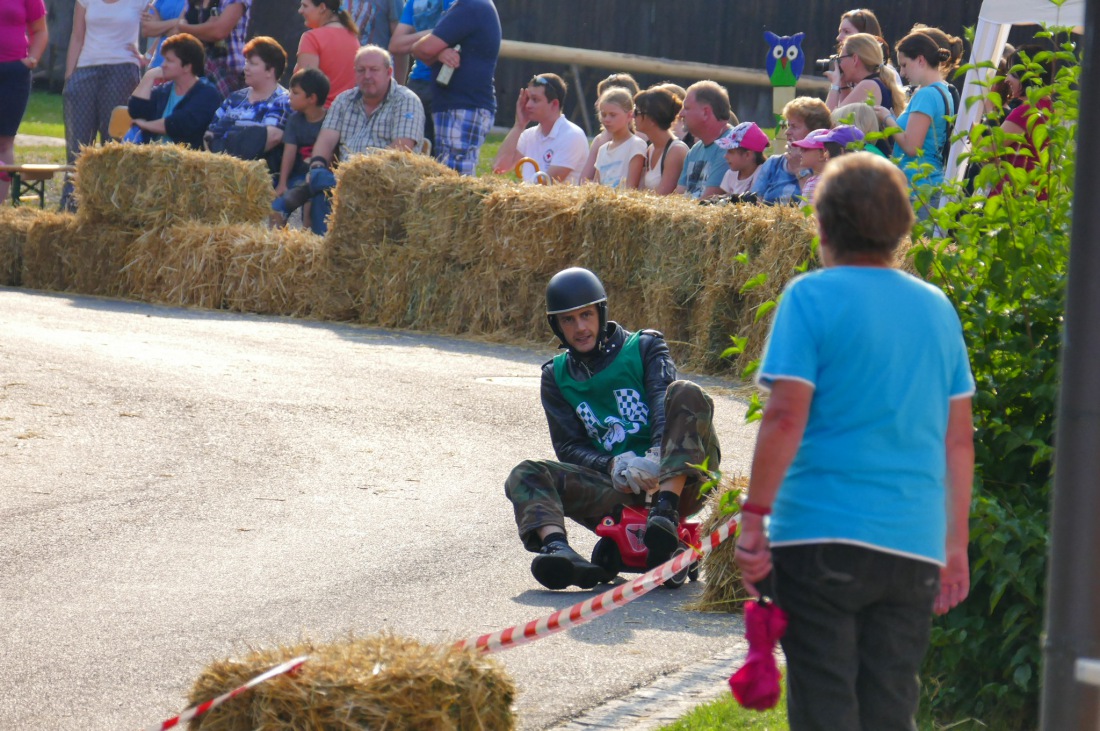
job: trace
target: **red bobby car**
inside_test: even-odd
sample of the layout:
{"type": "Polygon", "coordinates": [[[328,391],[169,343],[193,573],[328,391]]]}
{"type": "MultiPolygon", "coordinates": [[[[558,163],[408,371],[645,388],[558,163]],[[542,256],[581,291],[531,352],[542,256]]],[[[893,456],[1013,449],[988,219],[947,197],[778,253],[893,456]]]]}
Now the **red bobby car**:
{"type": "MultiPolygon", "coordinates": [[[[596,527],[595,532],[600,538],[593,550],[591,561],[605,570],[611,579],[622,571],[646,572],[648,551],[643,541],[649,508],[619,505],[596,527]]],[[[699,523],[681,520],[678,529],[680,544],[673,557],[687,551],[691,545],[699,545],[699,523]]],[[[699,575],[699,564],[697,562],[669,579],[663,585],[669,588],[679,588],[689,578],[695,582],[699,575]]]]}

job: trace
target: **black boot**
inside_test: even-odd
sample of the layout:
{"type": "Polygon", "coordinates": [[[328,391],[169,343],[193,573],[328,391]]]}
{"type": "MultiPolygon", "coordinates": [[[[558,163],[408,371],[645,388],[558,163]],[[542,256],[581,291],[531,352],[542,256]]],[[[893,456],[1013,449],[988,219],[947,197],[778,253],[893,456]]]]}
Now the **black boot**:
{"type": "Polygon", "coordinates": [[[679,521],[677,507],[679,496],[666,491],[659,493],[655,503],[648,513],[644,543],[648,549],[647,568],[652,569],[668,561],[679,545],[678,527],[679,521]]]}
{"type": "Polygon", "coordinates": [[[606,578],[604,570],[580,556],[565,541],[555,540],[544,545],[539,554],[534,559],[531,566],[532,573],[538,582],[549,589],[560,590],[574,584],[583,589],[591,589],[606,578]]]}

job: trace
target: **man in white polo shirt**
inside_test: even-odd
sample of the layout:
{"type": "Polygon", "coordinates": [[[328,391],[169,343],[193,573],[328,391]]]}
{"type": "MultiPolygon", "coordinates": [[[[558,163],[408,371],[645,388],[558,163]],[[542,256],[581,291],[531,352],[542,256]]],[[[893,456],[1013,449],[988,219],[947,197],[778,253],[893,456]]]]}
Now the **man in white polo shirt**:
{"type": "MultiPolygon", "coordinates": [[[[562,115],[562,104],[568,88],[558,75],[547,73],[533,77],[526,88],[521,91],[517,102],[514,125],[500,146],[493,170],[498,174],[512,171],[522,158],[527,157],[536,161],[540,171],[548,173],[555,182],[577,183],[580,172],[588,155],[588,140],[582,129],[562,115]],[[538,123],[534,128],[526,129],[531,122],[538,123]]],[[[524,182],[535,183],[535,171],[531,165],[524,165],[522,171],[524,182]]]]}

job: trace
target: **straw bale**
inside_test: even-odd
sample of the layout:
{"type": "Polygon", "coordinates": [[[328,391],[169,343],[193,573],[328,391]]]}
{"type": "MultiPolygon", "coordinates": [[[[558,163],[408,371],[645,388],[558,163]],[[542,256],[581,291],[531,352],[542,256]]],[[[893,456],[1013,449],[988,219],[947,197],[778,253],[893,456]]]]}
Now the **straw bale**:
{"type": "Polygon", "coordinates": [[[403,213],[407,246],[367,246],[362,249],[365,267],[360,321],[369,324],[457,333],[464,332],[463,320],[456,316],[455,301],[466,280],[466,267],[461,260],[479,262],[482,258],[482,216],[481,201],[490,193],[509,184],[494,178],[478,178],[444,175],[424,178],[417,186],[403,213]]]}
{"type": "Polygon", "coordinates": [[[413,640],[385,635],[321,645],[306,642],[290,647],[256,651],[241,660],[219,660],[208,666],[194,683],[188,702],[199,704],[239,686],[273,666],[304,654],[311,658],[293,674],[275,677],[190,722],[192,731],[358,731],[362,729],[385,729],[427,731],[507,731],[516,727],[511,707],[517,690],[498,660],[475,651],[421,644],[413,640]]]}
{"type": "Polygon", "coordinates": [[[642,236],[648,241],[649,251],[640,284],[645,303],[645,326],[659,329],[665,334],[675,358],[686,363],[689,359],[692,334],[688,326],[690,316],[703,285],[706,262],[713,247],[710,220],[713,210],[681,196],[671,196],[674,200],[658,199],[655,214],[646,220],[642,236]]]}
{"type": "Polygon", "coordinates": [[[0,286],[18,286],[22,285],[24,252],[30,227],[44,212],[37,208],[26,206],[18,207],[0,207],[0,286]]]}
{"type": "Polygon", "coordinates": [[[308,232],[239,224],[227,226],[193,223],[177,225],[162,231],[153,231],[139,237],[132,246],[125,272],[128,291],[139,298],[166,304],[228,309],[262,314],[309,315],[314,307],[315,282],[320,268],[322,239],[308,232]]]}
{"type": "Polygon", "coordinates": [[[133,231],[109,225],[88,225],[72,214],[44,213],[37,216],[29,227],[24,254],[23,284],[30,288],[77,292],[84,294],[117,296],[125,293],[125,279],[122,272],[129,248],[135,236],[133,231]]]}
{"type": "Polygon", "coordinates": [[[657,198],[637,192],[622,192],[601,186],[588,186],[588,195],[579,213],[579,224],[583,238],[583,248],[577,263],[589,268],[599,276],[608,292],[611,317],[629,328],[645,327],[662,328],[662,323],[648,322],[643,289],[652,249],[655,253],[657,248],[650,236],[661,231],[661,226],[650,227],[648,223],[655,217],[664,218],[657,198]]]}
{"type": "Polygon", "coordinates": [[[338,166],[337,184],[333,197],[333,212],[329,228],[334,247],[348,241],[376,244],[385,240],[394,243],[404,243],[405,237],[403,215],[418,186],[425,178],[442,176],[456,178],[458,174],[425,155],[391,150],[383,150],[373,154],[355,156],[338,166]]]}
{"type": "Polygon", "coordinates": [[[141,235],[133,244],[125,271],[127,287],[132,296],[148,301],[177,306],[193,306],[219,310],[225,306],[226,278],[233,240],[221,235],[219,227],[196,223],[178,225],[165,230],[153,230],[141,235]]]}
{"type": "Polygon", "coordinates": [[[366,303],[370,292],[363,289],[371,283],[371,262],[386,255],[375,248],[405,244],[404,214],[422,180],[432,177],[458,177],[457,173],[426,156],[413,153],[384,150],[373,154],[356,156],[339,166],[322,266],[324,272],[319,280],[317,298],[320,305],[319,314],[329,319],[369,319],[373,316],[365,310],[375,308],[374,302],[366,303]]]}
{"type": "MultiPolygon", "coordinates": [[[[741,581],[740,571],[733,560],[736,537],[732,536],[704,557],[701,564],[704,581],[703,590],[699,598],[685,607],[690,610],[708,612],[732,612],[739,611],[743,602],[750,598],[741,581]]],[[[701,535],[708,535],[730,519],[730,514],[722,512],[719,506],[723,496],[731,492],[740,493],[748,487],[748,478],[740,475],[736,477],[723,476],[717,487],[708,494],[706,502],[707,516],[701,527],[701,535]]]]}
{"type": "Polygon", "coordinates": [[[598,186],[549,185],[504,186],[487,196],[482,202],[485,248],[483,257],[501,268],[527,272],[534,276],[543,275],[547,278],[561,269],[579,264],[584,234],[578,220],[586,203],[593,195],[599,195],[598,186]]]}
{"type": "Polygon", "coordinates": [[[222,229],[219,234],[232,240],[226,274],[225,304],[228,309],[244,312],[297,316],[309,316],[313,310],[316,278],[320,271],[323,240],[309,231],[286,229],[268,229],[263,227],[239,225],[222,229]]]}
{"type": "Polygon", "coordinates": [[[417,188],[405,214],[405,226],[408,245],[466,265],[479,263],[486,254],[482,201],[497,190],[516,188],[516,184],[499,177],[439,176],[424,179],[417,188]]]}
{"type": "Polygon", "coordinates": [[[364,305],[362,322],[381,326],[461,334],[465,329],[461,311],[456,309],[456,301],[465,284],[466,270],[462,266],[413,245],[398,247],[389,247],[379,254],[385,256],[384,275],[376,278],[368,286],[371,295],[364,305]]]}
{"type": "Polygon", "coordinates": [[[756,322],[756,313],[761,304],[770,300],[778,300],[784,288],[798,273],[795,268],[806,262],[812,268],[817,267],[817,256],[813,249],[813,221],[805,218],[801,210],[789,207],[774,208],[775,217],[768,230],[768,235],[756,256],[749,259],[749,277],[762,272],[767,274],[768,278],[763,284],[748,291],[741,298],[741,307],[737,317],[737,334],[748,338],[744,353],[737,357],[736,367],[739,371],[761,356],[771,328],[771,317],[756,322]]]}
{"type": "Polygon", "coordinates": [[[713,275],[706,283],[692,322],[699,344],[691,366],[712,371],[727,369],[717,356],[732,343],[728,336],[737,335],[749,338],[745,350],[732,365],[739,374],[751,361],[760,358],[771,322],[770,316],[754,322],[758,308],[766,301],[777,299],[788,282],[798,274],[796,267],[807,262],[812,269],[818,262],[812,247],[814,235],[813,223],[800,208],[786,206],[744,206],[719,210],[715,233],[719,243],[716,260],[711,266],[713,275]],[[761,273],[768,275],[764,283],[742,294],[741,290],[748,280],[761,273]],[[750,257],[745,265],[734,263],[734,256],[743,252],[750,257]]]}
{"type": "Polygon", "coordinates": [[[49,213],[36,219],[28,229],[23,258],[23,283],[27,288],[63,291],[70,287],[73,277],[73,269],[71,251],[71,240],[76,227],[76,218],[72,214],[62,213],[49,213]]]}
{"type": "Polygon", "coordinates": [[[76,162],[76,192],[79,203],[79,216],[83,222],[107,222],[120,227],[145,230],[187,222],[218,223],[262,223],[269,214],[272,195],[271,179],[264,162],[239,160],[230,156],[197,151],[174,145],[139,145],[111,143],[105,145],[85,148],[76,162]]]}

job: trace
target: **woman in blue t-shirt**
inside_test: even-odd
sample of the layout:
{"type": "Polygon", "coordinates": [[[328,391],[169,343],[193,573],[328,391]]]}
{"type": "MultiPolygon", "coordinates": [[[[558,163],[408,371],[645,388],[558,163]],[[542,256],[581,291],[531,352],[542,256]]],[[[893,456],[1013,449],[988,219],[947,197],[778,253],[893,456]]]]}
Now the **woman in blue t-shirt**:
{"type": "Polygon", "coordinates": [[[895,154],[900,155],[899,165],[908,178],[912,188],[923,186],[937,186],[942,182],[945,162],[942,157],[941,151],[948,134],[947,116],[955,115],[950,92],[944,80],[945,65],[951,58],[951,52],[942,48],[927,34],[913,31],[897,44],[899,69],[909,84],[918,87],[902,115],[895,119],[892,111],[877,106],[876,112],[885,126],[901,129],[892,138],[895,144],[895,154]]]}
{"type": "Polygon", "coordinates": [[[734,557],[754,594],[764,588],[789,618],[782,644],[787,661],[788,719],[790,731],[831,731],[835,729],[912,729],[920,695],[918,675],[929,644],[932,613],[943,614],[965,599],[969,591],[968,530],[974,459],[971,401],[974,390],[960,319],[943,291],[893,267],[897,248],[913,223],[906,180],[894,165],[869,153],[855,152],[830,160],[816,188],[815,205],[823,268],[796,278],[785,287],[757,376],[758,383],[771,392],[761,420],[734,557]]]}

